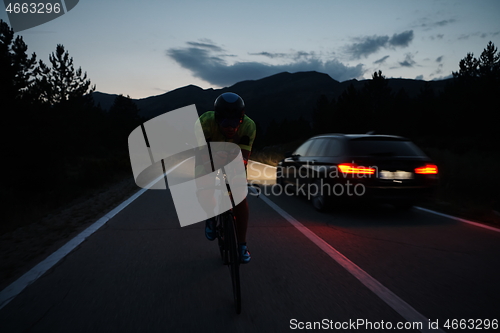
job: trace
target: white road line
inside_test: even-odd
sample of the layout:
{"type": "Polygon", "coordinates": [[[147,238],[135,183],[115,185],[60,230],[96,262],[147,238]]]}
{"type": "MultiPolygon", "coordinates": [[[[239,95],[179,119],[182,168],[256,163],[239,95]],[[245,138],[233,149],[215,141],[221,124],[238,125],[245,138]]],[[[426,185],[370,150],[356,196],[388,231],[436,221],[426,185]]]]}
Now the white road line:
{"type": "Polygon", "coordinates": [[[418,322],[422,323],[422,327],[421,332],[445,332],[439,329],[432,329],[428,328],[429,320],[408,304],[384,286],[330,245],[310,230],[265,196],[259,197],[276,211],[297,229],[333,259],[343,267],[363,284],[380,298],[393,309],[409,322],[418,322]]]}
{"type": "Polygon", "coordinates": [[[431,210],[425,208],[419,207],[414,207],[414,208],[427,212],[441,216],[453,219],[461,222],[480,227],[494,231],[499,232],[500,232],[500,229],[482,224],[477,222],[475,222],[460,218],[449,215],[431,210]]]}
{"type": "MultiPolygon", "coordinates": [[[[162,174],[150,183],[144,188],[140,190],[101,218],[68,242],[48,257],[0,292],[0,309],[7,305],[10,301],[20,293],[28,286],[34,282],[57,263],[107,222],[141,195],[161,179],[165,176],[162,174]]],[[[189,159],[186,159],[173,167],[166,172],[167,174],[189,159]]]]}

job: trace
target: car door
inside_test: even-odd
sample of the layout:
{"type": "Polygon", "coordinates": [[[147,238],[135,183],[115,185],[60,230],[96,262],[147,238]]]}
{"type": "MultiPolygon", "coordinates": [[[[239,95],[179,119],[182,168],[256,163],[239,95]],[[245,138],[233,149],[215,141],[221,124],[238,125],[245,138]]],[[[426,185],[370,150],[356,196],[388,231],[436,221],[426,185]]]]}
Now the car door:
{"type": "Polygon", "coordinates": [[[326,147],[329,139],[323,138],[318,138],[311,141],[313,141],[311,145],[304,156],[299,159],[298,168],[298,184],[309,184],[314,177],[315,173],[322,161],[326,147]]]}
{"type": "Polygon", "coordinates": [[[342,142],[335,138],[327,138],[320,144],[323,148],[317,151],[318,156],[315,156],[312,160],[312,168],[314,171],[315,177],[328,178],[332,175],[331,172],[333,167],[334,167],[339,163],[339,159],[342,152],[342,142]]]}
{"type": "Polygon", "coordinates": [[[302,162],[301,158],[305,156],[308,149],[314,141],[312,140],[308,140],[302,144],[299,148],[292,153],[292,156],[288,157],[283,160],[282,171],[283,175],[283,179],[285,183],[289,183],[296,184],[296,180],[298,177],[298,170],[302,162]]]}

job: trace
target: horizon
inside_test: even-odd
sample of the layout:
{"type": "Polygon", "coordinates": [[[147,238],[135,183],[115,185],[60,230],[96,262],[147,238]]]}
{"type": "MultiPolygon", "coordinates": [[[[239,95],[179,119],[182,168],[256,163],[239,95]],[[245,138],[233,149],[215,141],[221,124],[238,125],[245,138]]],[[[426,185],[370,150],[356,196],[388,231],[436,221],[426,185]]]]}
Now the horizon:
{"type": "MultiPolygon", "coordinates": [[[[226,87],[217,88],[211,87],[205,88],[198,86],[194,84],[188,84],[184,86],[178,87],[160,94],[137,98],[130,97],[131,99],[136,100],[147,99],[147,98],[160,96],[177,90],[191,86],[205,90],[220,90],[230,88],[235,85],[247,81],[257,81],[268,78],[274,76],[286,73],[290,74],[305,73],[309,73],[316,72],[316,73],[329,75],[331,79],[331,76],[328,74],[315,71],[301,71],[292,73],[288,72],[282,72],[258,79],[243,80],[235,83],[230,86],[226,87]]],[[[450,77],[443,78],[430,80],[417,79],[413,79],[397,77],[385,77],[386,79],[391,80],[407,80],[416,81],[433,82],[449,80],[453,78],[451,74],[450,77]]],[[[355,81],[359,82],[371,80],[373,78],[359,79],[351,79],[343,81],[338,81],[332,78],[334,80],[340,83],[351,81],[355,81]]],[[[109,93],[97,90],[93,93],[100,93],[110,95],[114,95],[118,96],[121,95],[127,97],[127,95],[120,93],[109,93]]]]}
{"type": "MultiPolygon", "coordinates": [[[[119,3],[88,0],[81,1],[67,13],[49,22],[17,33],[28,46],[28,54],[36,53],[38,59],[46,63],[58,44],[62,44],[73,59],[76,68],[81,67],[98,90],[110,94],[122,94],[137,99],[160,95],[191,84],[204,89],[229,87],[244,80],[255,80],[286,71],[292,73],[310,71],[325,73],[339,82],[370,79],[375,71],[381,70],[386,77],[430,81],[449,78],[459,67],[459,61],[471,53],[478,57],[490,40],[498,46],[500,42],[500,26],[498,22],[500,1],[486,0],[480,2],[444,0],[436,1],[403,2],[394,0],[376,1],[325,2],[321,1],[291,2],[283,0],[228,4],[222,0],[205,3],[185,1],[176,3],[153,1],[129,1],[119,3]]],[[[9,24],[6,11],[0,11],[0,18],[9,24]]]]}

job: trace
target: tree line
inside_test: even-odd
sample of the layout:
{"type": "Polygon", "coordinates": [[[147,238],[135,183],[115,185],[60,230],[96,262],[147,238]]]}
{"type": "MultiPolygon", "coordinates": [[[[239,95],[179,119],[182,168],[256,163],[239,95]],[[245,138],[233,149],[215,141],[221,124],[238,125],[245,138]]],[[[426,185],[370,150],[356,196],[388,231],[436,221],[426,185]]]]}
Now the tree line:
{"type": "Polygon", "coordinates": [[[394,91],[388,86],[388,81],[381,71],[376,71],[360,90],[351,85],[337,98],[330,100],[324,95],[320,95],[315,105],[311,106],[312,123],[303,119],[272,121],[265,133],[260,133],[264,138],[260,145],[274,145],[300,139],[306,139],[312,135],[327,133],[363,133],[374,131],[379,134],[401,135],[425,144],[436,145],[441,144],[450,146],[457,151],[463,151],[467,149],[495,149],[500,137],[498,118],[500,107],[500,55],[493,43],[489,42],[478,59],[471,52],[459,62],[459,70],[453,73],[453,78],[442,92],[436,93],[429,84],[425,84],[416,97],[410,98],[405,90],[394,91]]]}
{"type": "Polygon", "coordinates": [[[3,118],[1,134],[3,155],[2,172],[5,177],[2,182],[1,199],[8,206],[13,207],[20,202],[38,201],[42,204],[57,206],[61,202],[89,187],[100,185],[120,174],[130,171],[127,142],[128,134],[144,120],[139,117],[139,109],[129,97],[118,96],[110,110],[106,112],[99,106],[95,106],[91,96],[95,88],[80,67],[76,68],[73,59],[63,45],[57,45],[55,51],[49,55],[49,65],[38,59],[36,54],[28,55],[28,47],[20,36],[15,37],[13,31],[6,22],[0,20],[0,102],[3,118]]]}

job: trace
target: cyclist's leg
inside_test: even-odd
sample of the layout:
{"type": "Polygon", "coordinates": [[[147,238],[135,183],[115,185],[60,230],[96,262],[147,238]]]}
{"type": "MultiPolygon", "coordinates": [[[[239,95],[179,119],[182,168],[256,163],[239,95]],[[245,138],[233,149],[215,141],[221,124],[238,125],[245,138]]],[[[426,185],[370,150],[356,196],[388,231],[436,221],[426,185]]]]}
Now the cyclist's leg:
{"type": "Polygon", "coordinates": [[[251,261],[251,257],[246,244],[246,235],[248,223],[249,210],[247,200],[246,198],[237,205],[233,210],[234,215],[236,219],[236,226],[235,224],[236,229],[238,244],[238,248],[240,252],[240,263],[247,263],[251,261]]]}
{"type": "Polygon", "coordinates": [[[246,236],[248,224],[249,216],[249,209],[248,205],[247,198],[246,198],[233,208],[234,215],[236,218],[236,231],[239,244],[240,243],[246,243],[246,236]]]}
{"type": "Polygon", "coordinates": [[[214,180],[209,177],[202,177],[209,173],[203,162],[203,158],[198,154],[195,160],[195,180],[197,188],[197,195],[198,201],[200,205],[207,215],[207,219],[205,225],[205,235],[207,239],[212,240],[216,239],[215,220],[215,212],[217,204],[215,197],[214,180]]]}
{"type": "Polygon", "coordinates": [[[197,188],[196,194],[200,205],[203,209],[206,212],[207,216],[214,216],[216,205],[214,182],[211,178],[202,177],[198,177],[197,174],[202,172],[198,171],[199,167],[197,166],[195,170],[195,174],[197,177],[195,181],[197,188]]]}

